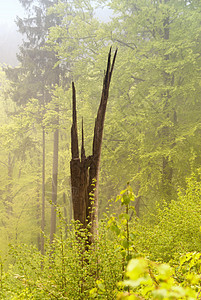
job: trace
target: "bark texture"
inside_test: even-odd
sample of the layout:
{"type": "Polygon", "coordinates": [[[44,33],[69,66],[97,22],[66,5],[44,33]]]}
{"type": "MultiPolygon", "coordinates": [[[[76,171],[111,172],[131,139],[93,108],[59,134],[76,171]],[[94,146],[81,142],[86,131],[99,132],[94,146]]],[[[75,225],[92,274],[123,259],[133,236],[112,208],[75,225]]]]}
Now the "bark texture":
{"type": "Polygon", "coordinates": [[[109,89],[113,70],[117,53],[117,49],[115,53],[111,64],[111,48],[108,55],[107,69],[104,78],[101,100],[95,122],[92,153],[92,155],[87,157],[85,155],[83,120],[82,123],[82,135],[81,156],[80,158],[79,153],[77,127],[76,97],[76,93],[74,83],[72,83],[73,101],[73,121],[71,131],[71,149],[72,157],[70,165],[71,169],[71,184],[74,219],[80,221],[85,229],[89,223],[90,226],[91,237],[89,243],[93,242],[93,237],[97,234],[98,216],[98,192],[99,172],[101,151],[104,123],[107,104],[109,93],[109,89]]]}

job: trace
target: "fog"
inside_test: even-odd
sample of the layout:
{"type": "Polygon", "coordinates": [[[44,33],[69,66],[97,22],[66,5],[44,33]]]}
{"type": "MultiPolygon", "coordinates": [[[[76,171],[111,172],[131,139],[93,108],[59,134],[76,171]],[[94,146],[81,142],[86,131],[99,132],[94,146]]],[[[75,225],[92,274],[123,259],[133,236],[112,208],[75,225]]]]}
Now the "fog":
{"type": "MultiPolygon", "coordinates": [[[[22,18],[26,17],[25,11],[21,5],[18,0],[10,0],[8,1],[2,1],[0,4],[0,64],[4,64],[9,65],[14,67],[19,63],[17,59],[16,54],[18,51],[19,47],[22,42],[22,35],[18,31],[16,24],[16,18],[18,17],[22,18]]],[[[102,22],[106,22],[110,21],[112,14],[111,10],[106,7],[104,8],[97,8],[95,12],[96,18],[102,22]]]]}
{"type": "Polygon", "coordinates": [[[17,27],[15,23],[16,17],[17,16],[23,17],[24,13],[24,9],[23,8],[18,0],[9,0],[5,1],[0,1],[0,63],[3,64],[7,64],[13,66],[17,65],[18,64],[16,56],[16,54],[18,51],[18,47],[21,43],[21,36],[17,31],[17,27]]]}
{"type": "Polygon", "coordinates": [[[96,4],[102,3],[105,7],[93,9],[95,0],[19,0],[28,11],[27,17],[17,0],[0,0],[0,205],[0,299],[126,299],[132,297],[139,299],[158,299],[156,296],[198,299],[200,292],[200,255],[201,243],[200,235],[201,213],[201,99],[201,1],[193,0],[96,0],[96,4]],[[119,283],[129,273],[135,281],[130,289],[119,283]],[[135,271],[126,272],[127,263],[131,258],[135,259],[133,266],[137,266],[135,271]],[[197,276],[192,278],[192,270],[199,272],[197,276]],[[17,15],[23,17],[14,24],[17,15]],[[165,263],[160,267],[159,262],[165,263]],[[188,267],[192,262],[196,264],[188,267]]]}

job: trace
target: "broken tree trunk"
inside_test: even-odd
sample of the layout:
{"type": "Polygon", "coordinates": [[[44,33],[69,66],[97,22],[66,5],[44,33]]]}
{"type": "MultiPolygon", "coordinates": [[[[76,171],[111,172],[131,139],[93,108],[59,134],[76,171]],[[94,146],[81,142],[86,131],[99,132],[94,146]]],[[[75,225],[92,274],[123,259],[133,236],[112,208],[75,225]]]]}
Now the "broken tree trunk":
{"type": "Polygon", "coordinates": [[[71,181],[72,197],[74,217],[75,220],[79,220],[84,229],[90,224],[91,237],[88,242],[93,243],[93,237],[97,234],[98,218],[98,185],[101,150],[105,115],[109,93],[109,89],[117,52],[116,49],[113,60],[111,65],[111,48],[108,57],[107,70],[104,79],[101,100],[95,123],[94,131],[92,155],[87,157],[85,155],[83,121],[82,122],[82,134],[81,157],[80,159],[79,154],[78,140],[77,127],[76,97],[76,93],[74,83],[72,83],[73,101],[73,122],[71,130],[71,149],[72,157],[70,165],[71,169],[71,181]]]}

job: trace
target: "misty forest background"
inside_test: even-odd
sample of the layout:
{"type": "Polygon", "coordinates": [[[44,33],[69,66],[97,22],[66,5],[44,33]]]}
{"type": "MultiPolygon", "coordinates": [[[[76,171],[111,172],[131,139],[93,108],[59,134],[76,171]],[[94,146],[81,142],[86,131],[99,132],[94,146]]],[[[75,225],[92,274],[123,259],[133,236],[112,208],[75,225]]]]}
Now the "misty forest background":
{"type": "MultiPolygon", "coordinates": [[[[175,266],[179,261],[179,255],[191,252],[196,253],[200,251],[201,141],[201,2],[197,0],[156,0],[102,0],[96,1],[19,0],[25,11],[24,18],[16,17],[16,23],[20,34],[14,34],[10,43],[1,38],[5,51],[1,50],[0,89],[0,225],[0,245],[1,267],[6,272],[17,263],[22,262],[30,251],[34,251],[34,255],[47,255],[47,274],[52,272],[49,267],[51,254],[50,244],[56,231],[60,238],[63,231],[69,246],[68,251],[71,270],[59,268],[64,273],[53,283],[38,287],[20,277],[14,279],[12,271],[0,279],[4,286],[3,299],[86,299],[90,297],[100,299],[114,299],[121,289],[117,284],[122,279],[128,260],[141,256],[175,266]],[[100,233],[103,238],[96,253],[105,253],[97,261],[103,262],[102,277],[89,270],[89,261],[98,263],[93,254],[82,262],[91,275],[83,283],[83,274],[71,279],[71,289],[66,287],[66,278],[81,269],[74,256],[76,252],[70,240],[78,247],[78,239],[72,236],[72,211],[70,177],[72,106],[71,82],[75,82],[77,96],[78,130],[81,138],[81,125],[83,116],[86,155],[91,155],[94,123],[100,101],[103,78],[110,46],[113,53],[118,47],[118,53],[112,78],[104,128],[99,185],[99,207],[100,233]],[[57,231],[54,225],[52,203],[57,205],[57,231]],[[19,42],[16,61],[11,52],[19,42]],[[23,244],[34,249],[25,251],[18,247],[23,244]],[[8,287],[6,282],[15,283],[15,290],[8,287]],[[102,12],[103,18],[98,17],[98,11],[102,12]]],[[[177,282],[193,288],[193,296],[185,290],[185,294],[168,298],[167,292],[162,298],[150,294],[152,290],[137,292],[130,297],[129,290],[121,295],[122,299],[199,299],[200,279],[193,277],[186,282],[181,274],[191,272],[191,268],[180,274],[177,282]]],[[[196,258],[191,255],[184,262],[191,260],[194,274],[200,274],[200,253],[196,258]]],[[[37,262],[44,260],[40,269],[40,282],[45,269],[45,259],[40,257],[37,262]]],[[[29,276],[25,266],[17,271],[19,276],[29,276]]],[[[57,253],[64,241],[62,235],[62,243],[56,242],[53,253],[57,253]]],[[[80,249],[79,256],[88,255],[80,249]]],[[[61,265],[65,265],[63,251],[61,265]]],[[[140,265],[146,264],[144,259],[140,265]]]]}

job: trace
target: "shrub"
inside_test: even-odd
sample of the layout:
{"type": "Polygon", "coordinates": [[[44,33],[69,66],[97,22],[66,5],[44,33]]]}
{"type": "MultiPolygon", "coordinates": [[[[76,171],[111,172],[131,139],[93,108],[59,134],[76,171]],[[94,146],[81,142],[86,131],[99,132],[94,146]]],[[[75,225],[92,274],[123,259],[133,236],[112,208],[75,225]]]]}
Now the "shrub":
{"type": "Polygon", "coordinates": [[[154,260],[159,260],[167,262],[173,259],[177,260],[178,256],[183,253],[196,251],[200,251],[201,247],[201,235],[200,231],[201,217],[201,185],[199,172],[196,177],[195,173],[187,181],[186,191],[178,190],[178,200],[172,200],[169,205],[164,202],[162,207],[158,205],[156,213],[148,216],[144,216],[143,220],[138,222],[135,226],[137,226],[137,232],[135,227],[133,231],[135,236],[135,244],[139,251],[147,255],[154,260]]]}
{"type": "Polygon", "coordinates": [[[180,259],[179,271],[166,263],[160,264],[144,258],[133,259],[129,262],[126,273],[127,279],[120,284],[128,288],[127,292],[123,292],[119,294],[118,299],[124,300],[147,299],[166,299],[164,300],[173,299],[185,299],[192,300],[199,299],[201,279],[200,277],[201,259],[201,253],[188,253],[180,259]],[[178,276],[178,271],[182,277],[182,281],[180,276],[178,276]]]}

